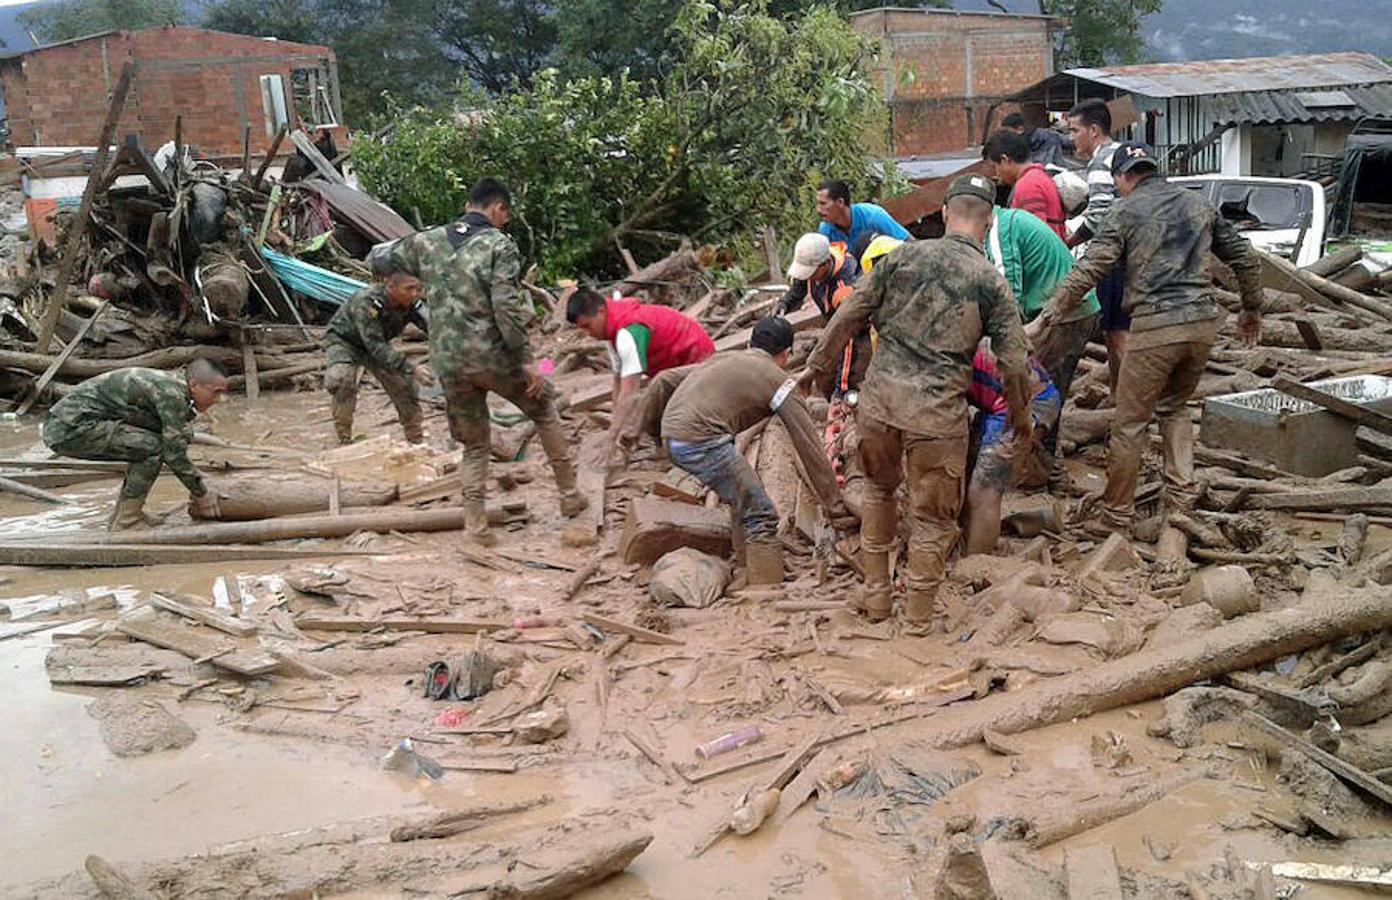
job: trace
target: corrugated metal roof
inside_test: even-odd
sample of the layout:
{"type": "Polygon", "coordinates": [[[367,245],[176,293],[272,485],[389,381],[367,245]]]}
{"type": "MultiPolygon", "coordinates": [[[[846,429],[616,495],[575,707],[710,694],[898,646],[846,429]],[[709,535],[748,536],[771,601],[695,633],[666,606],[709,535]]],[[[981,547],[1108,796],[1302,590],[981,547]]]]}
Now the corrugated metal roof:
{"type": "Polygon", "coordinates": [[[1261,91],[1297,90],[1392,82],[1392,68],[1371,54],[1360,52],[1332,53],[1152,64],[1101,68],[1079,68],[1066,70],[1065,74],[1106,85],[1119,90],[1155,98],[1163,98],[1261,91]]]}
{"type": "Polygon", "coordinates": [[[1353,121],[1367,117],[1392,118],[1392,82],[1365,86],[1344,86],[1338,91],[1322,92],[1331,94],[1343,93],[1353,106],[1334,106],[1313,102],[1317,99],[1302,91],[1252,91],[1211,95],[1202,98],[1202,107],[1214,124],[1240,123],[1257,124],[1284,123],[1307,123],[1329,121],[1353,121]]]}

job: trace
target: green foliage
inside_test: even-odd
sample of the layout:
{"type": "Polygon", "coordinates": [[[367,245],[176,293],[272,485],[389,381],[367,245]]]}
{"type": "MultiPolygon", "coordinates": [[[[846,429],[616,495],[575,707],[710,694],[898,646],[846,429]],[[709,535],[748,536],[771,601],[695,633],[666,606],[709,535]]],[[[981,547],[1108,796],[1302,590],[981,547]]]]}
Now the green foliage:
{"type": "Polygon", "coordinates": [[[62,0],[56,3],[31,7],[18,14],[17,20],[21,26],[34,32],[42,43],[52,43],[109,31],[125,29],[133,30],[145,27],[182,24],[186,17],[181,3],[177,0],[62,0]]]}
{"type": "Polygon", "coordinates": [[[1069,18],[1069,25],[1062,44],[1056,54],[1056,65],[1060,68],[1134,63],[1142,60],[1144,41],[1140,32],[1140,19],[1161,9],[1164,0],[1040,0],[1040,13],[1069,18]]]}
{"type": "Polygon", "coordinates": [[[759,2],[688,0],[671,27],[671,66],[653,83],[626,75],[566,78],[553,69],[541,70],[527,87],[495,98],[475,88],[464,90],[451,111],[425,110],[402,112],[389,136],[355,144],[355,164],[366,188],[401,210],[419,209],[425,219],[441,223],[459,214],[470,183],[487,174],[505,179],[515,191],[513,228],[525,255],[551,276],[606,273],[617,262],[616,242],[651,256],[669,251],[682,234],[753,253],[749,234],[766,223],[791,236],[812,225],[815,183],[831,175],[866,182],[866,138],[884,129],[883,106],[874,87],[860,72],[874,49],[829,8],[814,8],[792,20],[774,19],[759,2]]]}

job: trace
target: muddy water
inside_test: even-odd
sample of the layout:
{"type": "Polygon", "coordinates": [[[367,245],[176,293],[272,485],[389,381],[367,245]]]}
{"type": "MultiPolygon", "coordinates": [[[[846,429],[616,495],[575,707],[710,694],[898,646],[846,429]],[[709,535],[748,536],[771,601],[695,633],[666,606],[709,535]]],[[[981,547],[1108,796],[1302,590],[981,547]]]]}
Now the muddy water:
{"type": "MultiPolygon", "coordinates": [[[[527,832],[596,808],[627,812],[656,837],[627,873],[588,895],[613,898],[701,896],[909,897],[926,895],[933,880],[931,849],[876,834],[872,823],[828,820],[810,807],[747,838],[728,837],[698,860],[689,851],[745,789],[768,777],[769,767],[751,769],[688,788],[661,785],[655,770],[617,734],[631,722],[650,721],[670,759],[688,761],[695,744],[726,727],[711,711],[743,693],[741,664],[750,656],[741,636],[715,627],[681,648],[703,674],[690,689],[671,687],[687,660],[627,671],[616,680],[604,728],[588,685],[565,686],[572,727],[565,755],[507,776],[452,772],[436,784],[380,770],[378,760],[385,747],[258,736],[227,726],[233,715],[212,703],[174,703],[168,686],[140,689],[162,698],[199,732],[192,746],[133,760],[109,754],[85,708],[95,692],[51,689],[42,662],[51,638],[43,633],[0,643],[0,784],[5,800],[0,845],[6,850],[0,896],[19,895],[21,885],[75,870],[89,852],[128,864],[199,852],[230,841],[361,818],[552,795],[552,805],[475,833],[479,840],[523,839],[527,832]]],[[[1377,863],[1381,859],[1352,859],[1333,845],[1294,841],[1237,824],[1257,799],[1278,789],[1270,772],[1248,764],[1245,751],[1213,745],[1225,778],[1191,784],[1142,811],[1044,851],[1041,863],[1058,870],[1070,845],[1112,843],[1121,866],[1178,879],[1219,862],[1230,845],[1241,859],[1377,863]],[[1146,846],[1146,838],[1174,853],[1158,861],[1146,846]]],[[[928,811],[936,819],[957,811],[972,812],[982,826],[996,815],[1026,812],[1043,804],[1066,804],[1126,781],[1093,768],[1089,748],[1092,735],[1110,730],[1124,736],[1139,767],[1173,767],[1179,751],[1143,733],[1157,709],[1152,704],[1021,735],[1027,754],[1005,759],[977,746],[962,752],[979,764],[983,775],[928,811]]],[[[0,570],[0,598],[31,596],[69,589],[171,590],[210,597],[217,576],[274,574],[279,564],[223,564],[78,571],[0,570]]],[[[529,611],[531,597],[550,598],[567,576],[533,570],[459,578],[447,568],[454,558],[446,536],[420,536],[407,545],[410,561],[363,564],[367,574],[401,583],[435,574],[458,582],[462,595],[486,595],[515,612],[529,611]]],[[[329,447],[332,434],[322,396],[273,394],[254,410],[238,398],[216,409],[216,433],[229,440],[316,449],[329,447]]],[[[844,640],[845,655],[798,662],[824,680],[912,683],[950,668],[952,649],[941,636],[893,642],[844,640]]],[[[114,479],[59,489],[77,503],[59,510],[0,495],[0,537],[100,527],[117,490],[114,479]]],[[[364,696],[348,712],[370,716],[404,712],[424,724],[433,711],[397,677],[351,678],[364,696]]],[[[539,525],[504,538],[504,549],[578,564],[584,554],[558,549],[553,535],[554,499],[545,486],[533,506],[539,525]]],[[[0,425],[0,455],[41,455],[35,426],[0,425]]],[[[910,724],[836,745],[835,754],[873,752],[915,734],[910,724]]],[[[383,434],[392,412],[378,392],[367,391],[359,407],[360,430],[383,434]]],[[[153,513],[181,507],[185,494],[176,479],[161,477],[150,504],[153,513]]],[[[760,719],[775,747],[811,726],[800,717],[760,719]]],[[[1307,887],[1300,897],[1339,899],[1357,895],[1345,889],[1307,887]]],[[[618,660],[656,659],[666,649],[632,645],[618,660]]],[[[997,885],[1004,897],[1035,897],[1027,880],[997,885]]],[[[421,745],[427,753],[468,756],[470,746],[421,745]]],[[[708,623],[727,615],[747,621],[745,609],[707,614],[708,623]]],[[[444,440],[441,421],[427,419],[436,443],[444,440]]],[[[1312,530],[1337,534],[1337,526],[1310,525],[1312,530]]],[[[611,590],[638,593],[622,579],[611,590]]]]}

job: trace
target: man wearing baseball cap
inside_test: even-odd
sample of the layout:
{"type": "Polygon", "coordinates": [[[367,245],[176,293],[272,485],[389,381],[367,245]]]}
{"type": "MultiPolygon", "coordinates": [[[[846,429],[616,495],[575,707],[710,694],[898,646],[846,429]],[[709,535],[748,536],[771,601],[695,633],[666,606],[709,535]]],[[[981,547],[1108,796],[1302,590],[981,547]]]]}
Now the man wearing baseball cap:
{"type": "Polygon", "coordinates": [[[1030,434],[1028,347],[1015,301],[1005,280],[985,258],[982,243],[991,223],[996,184],[980,174],[971,174],[957,178],[947,189],[943,213],[946,235],[940,240],[906,243],[876,263],[870,276],[837,310],[808,360],[804,383],[827,380],[846,341],[872,324],[878,333],[877,348],[861,387],[857,420],[868,483],[862,513],[862,559],[865,581],[859,604],[871,619],[887,619],[892,609],[889,561],[895,546],[898,487],[907,469],[910,525],[903,617],[910,622],[930,622],[949,553],[957,542],[968,447],[967,391],[971,383],[973,357],[982,336],[989,336],[998,360],[1009,425],[1018,437],[1030,434]]]}
{"type": "MultiPolygon", "coordinates": [[[[801,308],[809,295],[820,312],[824,322],[829,321],[837,308],[851,293],[860,273],[858,261],[844,243],[830,241],[825,235],[813,232],[802,235],[795,244],[793,260],[787,272],[791,287],[775,305],[774,315],[783,316],[801,308]]],[[[871,354],[869,330],[867,329],[846,346],[836,370],[829,396],[838,398],[858,388],[871,354]]]]}
{"type": "Polygon", "coordinates": [[[1260,262],[1248,241],[1199,194],[1166,182],[1149,146],[1139,141],[1121,144],[1113,155],[1112,172],[1120,199],[1083,256],[1059,286],[1030,331],[1043,331],[1066,319],[1085,294],[1117,263],[1124,262],[1127,279],[1123,302],[1132,324],[1118,379],[1110,441],[1103,518],[1093,530],[1129,532],[1134,514],[1134,495],[1146,431],[1152,415],[1158,414],[1163,442],[1165,498],[1169,511],[1190,510],[1197,498],[1193,483],[1193,433],[1186,404],[1200,379],[1225,315],[1213,298],[1212,280],[1204,268],[1209,251],[1232,267],[1240,285],[1242,311],[1237,322],[1238,336],[1253,345],[1259,336],[1262,294],[1259,282],[1260,262]]]}

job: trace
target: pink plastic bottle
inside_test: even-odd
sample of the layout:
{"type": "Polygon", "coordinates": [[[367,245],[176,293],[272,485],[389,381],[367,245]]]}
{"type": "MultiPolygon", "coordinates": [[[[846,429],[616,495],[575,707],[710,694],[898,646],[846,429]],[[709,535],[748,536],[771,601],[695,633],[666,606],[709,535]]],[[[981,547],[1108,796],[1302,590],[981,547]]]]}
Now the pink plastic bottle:
{"type": "Polygon", "coordinates": [[[696,756],[706,759],[761,741],[763,737],[758,725],[749,725],[715,739],[696,748],[696,756]]]}

